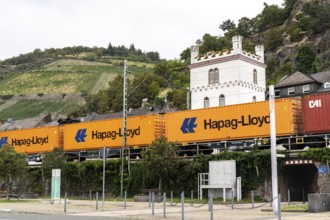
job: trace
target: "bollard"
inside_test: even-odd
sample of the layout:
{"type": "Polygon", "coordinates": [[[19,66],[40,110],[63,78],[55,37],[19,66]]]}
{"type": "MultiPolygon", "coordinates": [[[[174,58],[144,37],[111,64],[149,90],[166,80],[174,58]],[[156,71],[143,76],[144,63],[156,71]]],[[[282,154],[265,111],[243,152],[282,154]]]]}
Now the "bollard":
{"type": "Polygon", "coordinates": [[[254,191],[252,189],[251,194],[252,208],[254,208],[254,191]]]}
{"type": "Polygon", "coordinates": [[[232,189],[231,194],[231,199],[232,207],[232,211],[234,208],[234,194],[232,189]]]}
{"type": "Polygon", "coordinates": [[[127,196],[127,192],[125,190],[124,195],[124,209],[126,209],[126,202],[127,196]]]}
{"type": "Polygon", "coordinates": [[[181,197],[181,201],[182,215],[182,220],[184,220],[184,192],[182,192],[181,197]]]}
{"type": "Polygon", "coordinates": [[[164,191],[163,196],[163,218],[166,218],[166,194],[164,191]]]}
{"type": "Polygon", "coordinates": [[[154,192],[152,192],[152,215],[154,215],[154,192]]]}
{"type": "Polygon", "coordinates": [[[92,200],[92,193],[90,189],[89,194],[90,200],[92,200]]]}
{"type": "Polygon", "coordinates": [[[191,207],[193,204],[193,189],[191,192],[191,207]]]}
{"type": "Polygon", "coordinates": [[[64,213],[68,212],[67,211],[67,194],[65,191],[64,198],[64,213]]]}
{"type": "Polygon", "coordinates": [[[213,220],[213,196],[211,193],[210,198],[210,220],[213,220]]]}
{"type": "Polygon", "coordinates": [[[173,196],[173,191],[171,191],[171,206],[172,208],[173,196]]]}
{"type": "Polygon", "coordinates": [[[96,210],[98,210],[98,192],[96,192],[96,210]]]}
{"type": "Polygon", "coordinates": [[[281,196],[282,195],[278,194],[278,220],[281,220],[281,196]]]}
{"type": "Polygon", "coordinates": [[[270,197],[270,207],[272,207],[272,203],[273,197],[271,192],[270,197]]]}
{"type": "Polygon", "coordinates": [[[151,192],[149,190],[149,199],[148,197],[149,205],[149,209],[151,206],[151,192]]]}
{"type": "Polygon", "coordinates": [[[290,207],[290,189],[288,189],[288,204],[290,207]]]}
{"type": "Polygon", "coordinates": [[[305,197],[304,188],[302,189],[303,199],[303,204],[305,204],[305,197]]]}

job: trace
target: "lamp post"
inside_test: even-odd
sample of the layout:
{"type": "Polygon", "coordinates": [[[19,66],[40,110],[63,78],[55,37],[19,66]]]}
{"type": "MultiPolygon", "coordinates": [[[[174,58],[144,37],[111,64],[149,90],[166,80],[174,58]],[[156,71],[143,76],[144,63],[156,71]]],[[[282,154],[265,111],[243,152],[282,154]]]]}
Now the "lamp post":
{"type": "Polygon", "coordinates": [[[121,159],[121,189],[120,194],[122,198],[123,196],[123,179],[124,161],[124,151],[126,147],[127,134],[126,129],[127,131],[127,60],[124,61],[124,65],[123,90],[123,112],[122,139],[121,159]]]}
{"type": "Polygon", "coordinates": [[[271,155],[272,175],[272,190],[273,200],[272,205],[274,214],[278,214],[278,186],[277,162],[276,149],[276,127],[275,106],[275,99],[274,86],[270,84],[269,89],[269,96],[270,116],[270,123],[271,143],[271,155]]]}

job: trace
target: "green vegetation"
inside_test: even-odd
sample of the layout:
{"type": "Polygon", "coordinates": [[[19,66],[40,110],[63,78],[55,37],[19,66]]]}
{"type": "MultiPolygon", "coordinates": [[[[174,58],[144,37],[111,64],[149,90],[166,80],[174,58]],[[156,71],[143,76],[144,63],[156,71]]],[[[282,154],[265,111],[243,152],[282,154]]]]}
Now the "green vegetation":
{"type": "MultiPolygon", "coordinates": [[[[167,142],[166,138],[159,138],[144,152],[142,158],[139,162],[131,163],[128,170],[128,161],[125,160],[124,171],[124,187],[130,196],[140,193],[140,189],[148,189],[160,187],[163,192],[173,191],[176,196],[183,190],[189,192],[197,188],[197,174],[208,172],[208,167],[209,161],[216,160],[236,160],[237,175],[242,177],[243,194],[249,195],[250,191],[255,189],[264,181],[270,178],[271,172],[270,151],[266,150],[253,150],[250,152],[225,152],[215,155],[198,155],[192,161],[182,160],[177,156],[177,147],[175,143],[167,142]]],[[[39,178],[41,174],[49,181],[50,175],[51,168],[62,168],[63,190],[69,193],[76,191],[100,190],[102,187],[102,160],[90,161],[85,161],[80,163],[72,162],[65,162],[66,159],[59,148],[47,155],[42,166],[43,172],[37,172],[35,168],[30,174],[31,178],[39,181],[33,181],[33,187],[38,188],[37,186],[43,178],[39,178]]],[[[115,196],[120,195],[120,179],[121,159],[106,160],[106,191],[115,196]]],[[[282,166],[284,162],[280,158],[278,162],[279,170],[282,166]]]]}
{"type": "Polygon", "coordinates": [[[0,94],[15,94],[24,95],[42,93],[52,94],[67,93],[79,93],[83,90],[90,91],[100,76],[100,73],[91,73],[87,72],[83,73],[71,72],[53,72],[41,70],[37,70],[39,71],[30,72],[23,74],[12,74],[12,77],[4,81],[0,82],[0,86],[7,89],[0,91],[0,94]]]}
{"type": "Polygon", "coordinates": [[[308,209],[308,204],[300,204],[299,206],[295,205],[290,205],[292,206],[286,205],[282,205],[281,210],[284,211],[303,211],[301,212],[306,211],[307,213],[308,209]]]}
{"type": "Polygon", "coordinates": [[[91,48],[82,46],[67,47],[60,49],[53,49],[55,48],[46,49],[43,51],[39,49],[35,49],[33,52],[19,55],[19,56],[4,60],[0,64],[7,65],[17,65],[17,69],[24,70],[43,66],[48,63],[53,59],[69,58],[82,59],[89,61],[102,61],[105,56],[110,56],[114,59],[134,61],[147,63],[151,63],[156,62],[160,60],[158,52],[144,52],[140,49],[135,48],[134,44],[131,44],[129,48],[127,48],[124,46],[112,46],[110,42],[107,48],[99,47],[101,48],[95,47],[91,48]],[[28,63],[31,65],[26,65],[28,63]]]}
{"type": "Polygon", "coordinates": [[[316,66],[315,68],[314,63],[316,56],[316,55],[312,48],[309,45],[305,44],[298,48],[297,65],[297,70],[304,73],[312,73],[316,72],[316,66]]]}
{"type": "MultiPolygon", "coordinates": [[[[38,95],[40,98],[48,94],[63,94],[63,99],[66,94],[81,94],[82,98],[92,94],[96,94],[105,89],[109,89],[109,82],[113,81],[117,75],[123,75],[123,62],[119,60],[113,60],[111,64],[109,63],[92,62],[83,60],[71,59],[64,59],[53,62],[42,67],[25,72],[15,72],[4,74],[3,80],[0,81],[0,97],[4,100],[9,100],[15,95],[38,95]]],[[[0,118],[5,119],[12,115],[16,120],[24,118],[34,117],[40,114],[44,114],[51,113],[55,117],[59,115],[67,115],[74,112],[81,112],[84,101],[80,99],[74,100],[60,100],[51,97],[46,100],[24,100],[0,112],[0,118]]],[[[133,62],[129,65],[130,77],[138,76],[152,71],[153,64],[145,64],[138,62],[133,62]]],[[[118,82],[114,82],[113,85],[118,85],[118,82]]],[[[139,97],[144,97],[142,93],[139,97]]],[[[115,91],[120,93],[123,91],[115,91]]]]}
{"type": "Polygon", "coordinates": [[[10,117],[14,118],[16,120],[27,118],[35,117],[41,114],[46,114],[51,113],[54,117],[59,116],[65,116],[68,114],[78,111],[81,107],[83,103],[81,103],[77,100],[23,100],[10,107],[0,112],[0,119],[5,120],[10,117]]]}
{"type": "MultiPolygon", "coordinates": [[[[0,95],[23,95],[43,93],[44,94],[64,94],[80,93],[84,92],[90,94],[101,75],[108,75],[105,79],[110,80],[104,83],[103,87],[111,80],[115,78],[116,75],[123,73],[123,67],[110,64],[91,62],[80,60],[60,60],[47,65],[42,68],[35,69],[28,72],[19,73],[17,72],[5,75],[3,80],[0,81],[0,95]]],[[[135,65],[130,66],[130,71],[136,75],[144,73],[148,71],[146,67],[135,65]]],[[[99,86],[98,89],[102,89],[99,86]]]]}
{"type": "Polygon", "coordinates": [[[153,142],[152,143],[149,149],[142,154],[142,158],[143,158],[142,162],[145,169],[149,176],[155,177],[159,180],[158,189],[161,190],[163,181],[167,182],[171,179],[177,175],[178,169],[177,171],[178,163],[178,157],[177,152],[178,148],[175,142],[168,142],[165,137],[161,137],[153,142]]]}
{"type": "Polygon", "coordinates": [[[309,159],[321,162],[326,163],[330,161],[330,149],[328,148],[314,148],[316,149],[311,148],[306,152],[301,153],[300,152],[299,157],[306,159],[309,159]]]}
{"type": "MultiPolygon", "coordinates": [[[[6,144],[0,148],[0,180],[4,185],[5,193],[10,194],[18,182],[21,182],[22,187],[24,184],[24,179],[26,176],[26,172],[28,168],[28,164],[25,160],[25,155],[17,153],[14,149],[14,147],[6,144]]],[[[7,195],[8,199],[10,198],[7,195]]]]}

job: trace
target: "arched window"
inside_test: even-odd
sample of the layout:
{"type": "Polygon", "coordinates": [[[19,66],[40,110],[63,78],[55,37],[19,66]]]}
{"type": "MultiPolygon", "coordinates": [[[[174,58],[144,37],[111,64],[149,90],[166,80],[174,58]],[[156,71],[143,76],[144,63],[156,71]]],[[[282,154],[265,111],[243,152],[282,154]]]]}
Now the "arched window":
{"type": "Polygon", "coordinates": [[[204,99],[204,108],[206,108],[210,107],[210,104],[209,99],[210,98],[206,97],[204,99]]]}
{"type": "Polygon", "coordinates": [[[257,78],[257,71],[255,68],[253,71],[253,83],[256,84],[257,84],[258,79],[257,78]]]}
{"type": "Polygon", "coordinates": [[[256,96],[253,96],[252,102],[256,102],[256,96]]]}
{"type": "Polygon", "coordinates": [[[219,98],[219,106],[224,106],[225,104],[225,97],[222,93],[219,98]]]}
{"type": "Polygon", "coordinates": [[[208,76],[209,80],[209,84],[212,84],[213,82],[213,73],[214,73],[213,69],[210,69],[209,72],[208,76]]]}
{"type": "Polygon", "coordinates": [[[210,69],[208,74],[209,80],[209,84],[218,83],[219,81],[219,72],[218,68],[214,68],[216,69],[210,69]]]}
{"type": "Polygon", "coordinates": [[[219,83],[219,70],[220,69],[216,68],[214,70],[214,74],[213,72],[214,76],[214,83],[219,83]]]}

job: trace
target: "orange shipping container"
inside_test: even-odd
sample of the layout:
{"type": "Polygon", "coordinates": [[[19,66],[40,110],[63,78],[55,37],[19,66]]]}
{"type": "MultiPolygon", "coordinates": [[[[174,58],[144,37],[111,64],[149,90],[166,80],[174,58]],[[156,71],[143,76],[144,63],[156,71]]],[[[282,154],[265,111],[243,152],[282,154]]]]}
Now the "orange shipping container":
{"type": "MultiPolygon", "coordinates": [[[[64,150],[67,151],[78,150],[99,149],[103,147],[114,148],[118,148],[122,146],[122,119],[118,118],[116,119],[104,120],[100,121],[86,122],[64,125],[64,150]]],[[[139,146],[149,145],[154,139],[160,135],[160,115],[148,115],[144,116],[128,117],[127,128],[127,145],[132,147],[139,146]]]]}
{"type": "Polygon", "coordinates": [[[14,146],[16,152],[21,153],[32,154],[39,153],[43,153],[52,151],[56,147],[62,148],[62,145],[60,141],[61,135],[60,128],[56,126],[53,127],[49,127],[35,128],[20,130],[13,130],[2,132],[0,134],[0,141],[1,139],[0,148],[4,144],[9,144],[14,146]]]}
{"type": "MultiPolygon", "coordinates": [[[[251,138],[270,137],[270,132],[269,101],[259,102],[210,108],[169,113],[165,115],[165,133],[169,141],[176,141],[180,143],[187,143],[211,141],[247,139],[251,138]]],[[[282,99],[276,100],[276,128],[277,136],[284,136],[297,134],[301,132],[301,104],[300,99],[293,99],[282,99]]]]}

